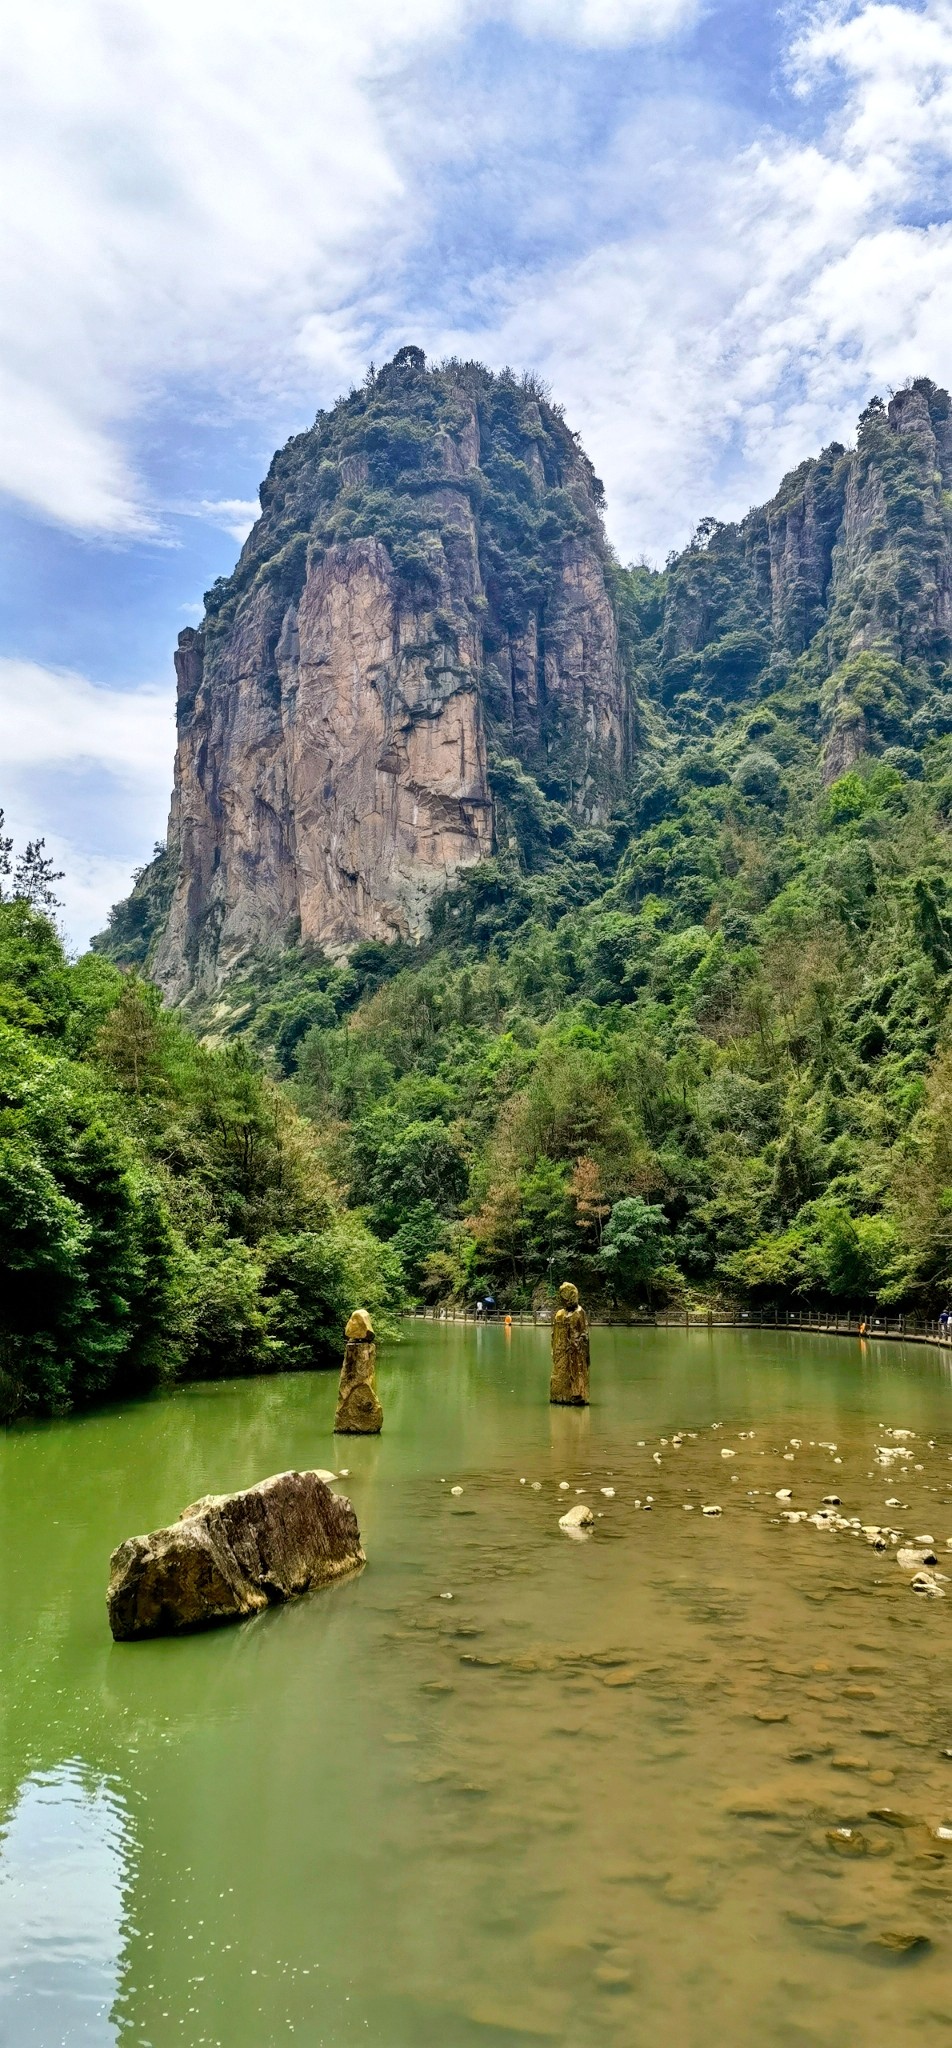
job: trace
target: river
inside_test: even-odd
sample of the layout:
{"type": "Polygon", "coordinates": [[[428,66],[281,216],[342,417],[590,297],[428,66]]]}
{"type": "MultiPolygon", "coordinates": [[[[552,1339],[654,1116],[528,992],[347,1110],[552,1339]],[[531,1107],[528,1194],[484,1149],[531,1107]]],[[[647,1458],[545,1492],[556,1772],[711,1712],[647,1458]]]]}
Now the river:
{"type": "Polygon", "coordinates": [[[594,1331],[591,1410],[550,1410],[545,1332],[411,1325],[378,1366],[386,1424],[379,1440],[333,1439],[335,1377],[319,1374],[198,1386],[85,1418],[16,1428],[0,1440],[0,2040],[6,2048],[264,2048],[296,2039],[308,2048],[527,2048],[527,2044],[768,2048],[926,2048],[952,2040],[952,1598],[918,1598],[895,1556],[849,1528],[780,1519],[839,1496],[838,1516],[932,1540],[941,1570],[952,1533],[952,1395],[947,1358],[927,1350],[754,1331],[594,1331]],[[183,1640],[113,1646],[103,1603],[111,1547],[173,1518],[188,1501],[293,1467],[331,1466],[355,1504],[369,1562],[359,1577],[241,1626],[183,1640]],[[592,1536],[572,1541],[557,1520],[579,1499],[597,1514],[592,1536]]]}

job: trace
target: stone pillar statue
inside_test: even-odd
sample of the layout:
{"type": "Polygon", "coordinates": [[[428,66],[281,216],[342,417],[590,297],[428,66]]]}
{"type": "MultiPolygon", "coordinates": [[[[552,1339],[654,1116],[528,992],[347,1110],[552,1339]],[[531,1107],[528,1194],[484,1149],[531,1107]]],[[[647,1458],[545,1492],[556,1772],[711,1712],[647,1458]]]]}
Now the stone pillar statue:
{"type": "Polygon", "coordinates": [[[345,1327],[346,1346],[340,1380],[334,1432],[344,1434],[372,1434],[381,1432],[383,1411],[377,1396],[374,1382],[376,1359],[376,1344],[370,1316],[366,1310],[356,1309],[345,1327]]]}
{"type": "Polygon", "coordinates": [[[550,1404],[587,1406],[589,1402],[589,1343],[587,1319],[579,1301],[578,1289],[572,1283],[563,1283],[559,1289],[560,1305],[555,1314],[552,1325],[552,1370],[550,1386],[550,1404]]]}

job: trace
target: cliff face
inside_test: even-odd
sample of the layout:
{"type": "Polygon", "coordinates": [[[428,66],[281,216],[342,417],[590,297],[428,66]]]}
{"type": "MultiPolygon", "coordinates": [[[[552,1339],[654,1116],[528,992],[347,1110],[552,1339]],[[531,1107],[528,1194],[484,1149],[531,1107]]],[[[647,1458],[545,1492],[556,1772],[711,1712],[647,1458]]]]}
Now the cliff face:
{"type": "Polygon", "coordinates": [[[855,451],[835,444],[787,476],[775,498],[736,525],[707,522],[668,574],[661,650],[661,694],[686,731],[723,716],[733,702],[766,694],[795,673],[803,690],[816,689],[825,779],[831,781],[865,753],[916,744],[931,731],[943,731],[952,639],[952,411],[948,394],[922,378],[884,405],[875,399],[861,417],[855,451]]]}
{"type": "Polygon", "coordinates": [[[493,773],[514,763],[583,823],[602,820],[619,791],[629,748],[629,722],[599,509],[600,487],[572,434],[533,388],[468,366],[430,373],[416,350],[409,350],[279,453],[262,490],[262,514],[233,575],[209,592],[203,628],[181,634],[178,655],[178,743],[166,865],[174,876],[171,907],[154,956],[155,974],[171,997],[212,986],[246,954],[296,937],[335,948],[424,931],[431,900],[459,871],[491,854],[497,817],[493,773]]]}
{"type": "Polygon", "coordinates": [[[952,729],[952,403],[925,378],[863,412],[854,450],[834,444],[787,475],[774,498],[738,523],[702,522],[692,544],[661,573],[619,569],[605,548],[599,484],[575,437],[533,384],[462,363],[432,372],[410,348],[278,453],[261,491],[262,513],[233,574],[207,594],[204,626],[181,634],[177,658],[179,735],[168,845],[113,914],[102,946],[128,963],[147,961],[170,997],[210,993],[242,959],[302,940],[335,949],[424,933],[436,899],[461,872],[496,853],[525,872],[560,857],[599,862],[609,841],[584,829],[603,824],[630,788],[637,700],[662,750],[757,721],[754,707],[780,693],[815,746],[826,783],[872,754],[913,775],[922,746],[952,729]]]}

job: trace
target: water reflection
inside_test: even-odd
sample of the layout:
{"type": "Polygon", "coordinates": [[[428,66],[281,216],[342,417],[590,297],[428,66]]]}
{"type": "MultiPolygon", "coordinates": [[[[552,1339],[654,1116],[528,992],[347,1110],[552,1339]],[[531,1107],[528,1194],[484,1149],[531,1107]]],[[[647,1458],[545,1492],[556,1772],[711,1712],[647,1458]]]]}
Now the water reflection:
{"type": "Polygon", "coordinates": [[[83,2043],[85,2048],[111,2048],[118,2036],[112,2014],[119,1988],[127,1857],[126,1820],[121,1803],[108,1783],[92,1783],[80,1765],[69,1761],[54,1771],[29,1777],[22,1785],[9,1818],[0,1854],[0,2039],[12,2048],[62,2048],[62,2044],[83,2043]]]}
{"type": "Polygon", "coordinates": [[[117,2048],[266,2048],[294,2037],[311,2048],[524,2048],[528,2040],[623,2048],[637,2040],[773,2048],[937,2048],[946,2039],[952,1903],[952,1714],[946,1707],[952,1595],[918,1603],[896,1563],[854,1530],[783,1520],[783,1499],[810,1511],[835,1494],[860,1525],[889,1519],[952,1558],[952,1420],[946,1356],[769,1334],[594,1332],[591,1409],[550,1409],[548,1331],[426,1328],[381,1361],[382,1437],[333,1439],[335,1375],[197,1388],[140,1407],[0,1438],[0,1553],[18,1561],[0,1580],[0,1801],[11,1800],[0,1887],[3,2048],[115,2043],[117,2048]],[[360,1578],[235,1630],[178,1642],[111,1645],[102,1601],[109,1549],[122,1536],[166,1521],[187,1501],[294,1465],[346,1468],[370,1563],[360,1578]],[[591,1541],[567,1544],[557,1520],[578,1499],[599,1516],[591,1541]],[[880,1446],[909,1451],[883,1467],[880,1446]]]}

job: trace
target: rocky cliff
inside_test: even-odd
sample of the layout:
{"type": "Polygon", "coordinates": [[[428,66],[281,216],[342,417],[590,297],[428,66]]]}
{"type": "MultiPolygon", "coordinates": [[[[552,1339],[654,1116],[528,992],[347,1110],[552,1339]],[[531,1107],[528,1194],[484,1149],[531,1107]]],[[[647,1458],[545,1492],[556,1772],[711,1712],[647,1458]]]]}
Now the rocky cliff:
{"type": "Polygon", "coordinates": [[[459,871],[491,854],[514,772],[582,822],[604,819],[621,786],[629,749],[629,718],[600,512],[600,485],[572,433],[534,385],[464,364],[430,371],[418,349],[408,349],[277,454],[261,492],[262,512],[233,574],[208,593],[203,626],[181,634],[178,652],[178,742],[165,874],[171,895],[152,965],[171,997],[215,985],[242,957],[297,938],[337,950],[360,940],[419,936],[434,897],[459,871]]]}
{"type": "Polygon", "coordinates": [[[662,697],[682,727],[705,726],[746,697],[764,696],[793,677],[805,692],[815,689],[825,780],[833,780],[865,752],[913,746],[944,725],[949,656],[952,652],[952,408],[947,392],[920,378],[884,405],[877,397],[861,415],[855,450],[835,443],[786,477],[776,497],[737,525],[704,521],[692,545],[668,571],[660,668],[662,697]]]}
{"type": "MultiPolygon", "coordinates": [[[[177,655],[179,736],[168,847],[142,875],[100,943],[122,960],[146,960],[172,998],[213,990],[242,959],[301,940],[340,952],[360,941],[420,937],[446,885],[494,854],[527,872],[554,859],[600,862],[614,842],[592,831],[628,804],[637,731],[649,732],[660,754],[751,721],[753,706],[775,702],[808,733],[827,784],[865,755],[886,755],[909,774],[923,745],[952,728],[952,405],[926,378],[864,410],[853,450],[835,443],[788,474],[774,498],[736,523],[703,520],[691,545],[662,572],[618,569],[604,543],[600,486],[576,438],[534,383],[462,363],[429,370],[419,350],[407,349],[277,454],[261,492],[262,513],[233,574],[208,593],[203,627],[182,634],[177,655]]],[[[510,868],[495,872],[495,890],[511,888],[510,868]]]]}

